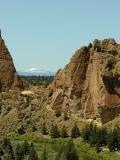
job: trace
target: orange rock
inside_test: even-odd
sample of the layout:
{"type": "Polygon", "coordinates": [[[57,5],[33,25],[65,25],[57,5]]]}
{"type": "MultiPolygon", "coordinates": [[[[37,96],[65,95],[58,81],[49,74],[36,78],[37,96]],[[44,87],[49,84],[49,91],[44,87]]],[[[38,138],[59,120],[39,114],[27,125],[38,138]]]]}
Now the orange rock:
{"type": "Polygon", "coordinates": [[[7,48],[3,39],[1,37],[0,40],[0,87],[1,91],[6,91],[10,89],[17,88],[24,89],[27,84],[28,83],[26,83],[17,75],[16,70],[14,66],[12,58],[7,48]]]}
{"type": "Polygon", "coordinates": [[[101,118],[103,123],[113,119],[119,114],[120,114],[120,109],[118,109],[120,105],[120,49],[120,44],[117,44],[114,39],[106,39],[102,41],[96,40],[87,47],[87,46],[77,50],[74,55],[71,59],[69,64],[67,64],[63,70],[59,70],[57,73],[51,86],[53,93],[51,107],[55,106],[53,102],[54,101],[55,103],[59,102],[59,107],[60,105],[63,109],[64,108],[66,99],[65,98],[61,100],[61,95],[55,97],[54,95],[57,95],[59,89],[67,98],[68,106],[72,109],[79,109],[83,114],[84,112],[84,118],[103,117],[101,118]],[[103,112],[99,112],[100,106],[102,110],[104,106],[108,112],[111,113],[111,107],[112,109],[113,115],[109,114],[109,119],[104,116],[100,114],[103,112]],[[117,114],[116,111],[114,113],[114,107],[115,109],[117,105],[117,114]]]}

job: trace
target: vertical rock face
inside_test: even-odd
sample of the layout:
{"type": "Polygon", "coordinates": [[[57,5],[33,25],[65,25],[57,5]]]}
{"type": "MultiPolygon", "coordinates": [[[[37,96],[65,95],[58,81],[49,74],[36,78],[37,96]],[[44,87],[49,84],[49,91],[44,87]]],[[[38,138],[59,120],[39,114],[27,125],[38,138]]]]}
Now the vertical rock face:
{"type": "Polygon", "coordinates": [[[23,80],[17,75],[16,70],[14,66],[12,58],[6,46],[4,41],[1,36],[0,34],[0,89],[1,91],[5,91],[10,89],[13,88],[17,88],[24,89],[25,85],[26,85],[24,81],[23,83],[23,80]]]}
{"type": "Polygon", "coordinates": [[[51,88],[52,96],[51,107],[54,108],[58,107],[64,109],[69,108],[75,110],[79,110],[81,117],[88,118],[99,118],[100,116],[102,122],[105,123],[115,118],[120,112],[120,45],[116,43],[114,39],[106,39],[102,41],[98,40],[94,40],[94,42],[85,47],[83,47],[75,52],[75,55],[71,59],[69,64],[65,66],[64,70],[59,70],[53,82],[50,87],[51,88]]]}

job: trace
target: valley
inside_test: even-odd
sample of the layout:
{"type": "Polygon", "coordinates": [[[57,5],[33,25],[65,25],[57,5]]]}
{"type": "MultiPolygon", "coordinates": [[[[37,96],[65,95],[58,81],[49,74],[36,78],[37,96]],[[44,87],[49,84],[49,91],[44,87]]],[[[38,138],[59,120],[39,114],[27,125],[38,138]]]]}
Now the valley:
{"type": "Polygon", "coordinates": [[[34,143],[35,146],[29,149],[29,154],[24,153],[26,156],[19,159],[34,160],[41,159],[42,153],[46,154],[48,160],[68,160],[66,157],[75,157],[69,160],[118,160],[120,158],[119,154],[120,150],[120,120],[120,73],[119,67],[120,61],[120,45],[113,39],[95,40],[87,46],[85,46],[77,50],[67,65],[63,69],[59,69],[55,76],[38,76],[19,76],[16,71],[11,55],[6,46],[4,41],[1,36],[0,43],[0,55],[2,58],[0,64],[0,131],[1,145],[6,144],[5,149],[2,150],[3,146],[1,146],[1,160],[19,160],[17,159],[9,158],[4,159],[5,156],[10,156],[9,149],[13,147],[13,153],[17,143],[21,144],[26,140],[30,143],[34,143]],[[35,154],[36,158],[32,159],[28,158],[31,154],[35,154]],[[9,56],[9,61],[5,58],[9,56]],[[4,138],[8,139],[4,143],[4,138]],[[44,146],[46,147],[46,151],[44,151],[44,146]],[[5,150],[8,146],[9,150],[5,150]]]}

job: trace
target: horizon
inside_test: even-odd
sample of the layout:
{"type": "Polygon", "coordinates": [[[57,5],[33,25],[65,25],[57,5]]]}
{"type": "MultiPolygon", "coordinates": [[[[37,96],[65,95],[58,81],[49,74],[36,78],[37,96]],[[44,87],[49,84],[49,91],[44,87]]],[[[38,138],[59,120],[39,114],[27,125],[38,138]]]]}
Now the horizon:
{"type": "Polygon", "coordinates": [[[29,0],[17,2],[14,0],[11,3],[6,0],[1,2],[1,8],[0,15],[1,23],[0,27],[2,31],[2,36],[13,58],[15,66],[17,71],[25,70],[33,68],[48,70],[55,72],[60,68],[63,68],[65,64],[67,64],[72,56],[76,50],[82,46],[87,45],[95,39],[114,38],[118,42],[120,42],[119,36],[120,32],[119,28],[120,28],[119,16],[120,14],[120,1],[116,0],[116,2],[112,0],[102,1],[96,3],[96,0],[91,0],[88,4],[88,0],[76,0],[73,2],[67,0],[65,1],[62,0],[58,2],[54,0],[50,1],[35,1],[29,0]]]}

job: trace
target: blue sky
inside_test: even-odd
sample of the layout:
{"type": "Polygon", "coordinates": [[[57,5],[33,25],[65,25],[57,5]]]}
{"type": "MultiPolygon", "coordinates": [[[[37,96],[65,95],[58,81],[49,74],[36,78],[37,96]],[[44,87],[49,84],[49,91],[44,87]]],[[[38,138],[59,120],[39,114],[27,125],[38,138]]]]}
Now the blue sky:
{"type": "Polygon", "coordinates": [[[18,70],[22,70],[30,68],[40,68],[54,71],[62,67],[69,62],[70,57],[73,55],[75,50],[83,45],[87,45],[91,41],[92,41],[96,38],[101,39],[113,37],[120,43],[120,0],[10,0],[0,0],[0,27],[2,30],[3,39],[4,38],[14,60],[15,65],[18,70]]]}

